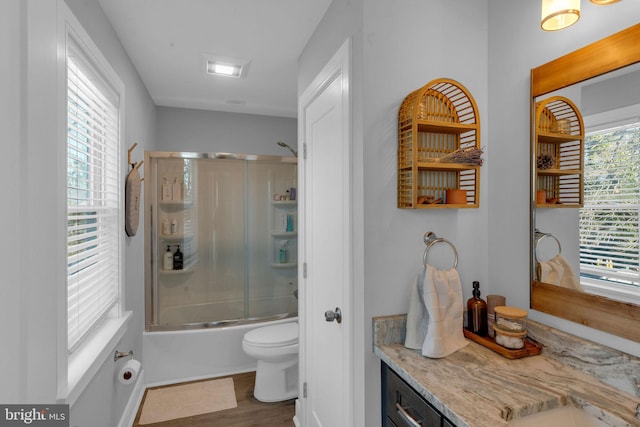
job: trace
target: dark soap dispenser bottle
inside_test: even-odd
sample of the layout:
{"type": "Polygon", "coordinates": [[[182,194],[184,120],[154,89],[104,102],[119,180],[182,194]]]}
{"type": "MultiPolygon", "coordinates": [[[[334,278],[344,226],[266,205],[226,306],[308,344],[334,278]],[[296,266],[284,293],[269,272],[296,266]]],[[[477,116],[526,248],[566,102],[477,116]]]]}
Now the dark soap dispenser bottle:
{"type": "Polygon", "coordinates": [[[487,321],[487,303],[480,297],[479,282],[474,280],[473,285],[473,297],[467,301],[467,329],[472,332],[481,336],[485,336],[488,334],[487,321]]]}
{"type": "Polygon", "coordinates": [[[173,269],[176,270],[182,270],[183,268],[183,254],[180,250],[180,246],[178,245],[176,250],[173,255],[173,269]]]}

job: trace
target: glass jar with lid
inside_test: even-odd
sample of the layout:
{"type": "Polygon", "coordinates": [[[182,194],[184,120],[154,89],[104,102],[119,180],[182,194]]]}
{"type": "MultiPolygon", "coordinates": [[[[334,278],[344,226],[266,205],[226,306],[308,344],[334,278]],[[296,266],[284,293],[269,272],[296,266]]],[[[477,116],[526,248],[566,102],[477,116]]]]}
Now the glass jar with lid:
{"type": "Polygon", "coordinates": [[[494,308],[495,314],[495,328],[508,333],[515,333],[517,334],[526,333],[526,324],[528,312],[527,311],[516,307],[506,306],[498,306],[494,308]]]}

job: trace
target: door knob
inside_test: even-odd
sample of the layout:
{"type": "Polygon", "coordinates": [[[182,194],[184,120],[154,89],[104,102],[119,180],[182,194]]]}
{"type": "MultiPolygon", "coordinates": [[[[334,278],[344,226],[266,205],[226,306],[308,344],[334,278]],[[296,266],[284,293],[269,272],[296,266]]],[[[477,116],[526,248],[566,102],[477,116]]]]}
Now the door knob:
{"type": "Polygon", "coordinates": [[[335,311],[329,310],[325,312],[325,320],[328,322],[333,322],[334,320],[338,322],[336,323],[341,323],[342,319],[342,315],[341,311],[339,307],[336,307],[335,311]]]}

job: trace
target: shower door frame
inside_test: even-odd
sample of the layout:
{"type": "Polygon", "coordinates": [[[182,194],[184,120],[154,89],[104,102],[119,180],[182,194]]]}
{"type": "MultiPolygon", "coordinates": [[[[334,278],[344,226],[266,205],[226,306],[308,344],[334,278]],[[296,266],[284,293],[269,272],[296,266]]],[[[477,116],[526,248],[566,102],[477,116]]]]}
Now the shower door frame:
{"type": "Polygon", "coordinates": [[[159,297],[155,286],[157,282],[156,271],[153,266],[161,261],[156,250],[159,224],[155,224],[153,220],[156,214],[153,209],[157,203],[153,196],[158,194],[159,180],[152,177],[156,172],[153,159],[212,160],[268,161],[298,165],[298,161],[296,157],[222,152],[208,153],[193,152],[145,151],[144,181],[146,185],[144,193],[144,207],[145,241],[144,245],[145,273],[145,293],[144,297],[145,309],[145,332],[188,330],[212,328],[254,323],[297,317],[298,313],[281,313],[271,316],[192,323],[168,326],[160,325],[158,320],[159,314],[159,297]]]}

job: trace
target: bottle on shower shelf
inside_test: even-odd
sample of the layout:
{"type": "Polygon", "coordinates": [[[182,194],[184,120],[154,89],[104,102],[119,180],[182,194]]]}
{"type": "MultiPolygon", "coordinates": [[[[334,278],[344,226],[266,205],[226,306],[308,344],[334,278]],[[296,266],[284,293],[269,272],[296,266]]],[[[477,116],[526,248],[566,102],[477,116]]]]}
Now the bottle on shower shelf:
{"type": "Polygon", "coordinates": [[[162,200],[165,201],[171,201],[172,199],[172,188],[170,183],[169,185],[168,179],[167,177],[163,177],[162,192],[162,200]]]}
{"type": "Polygon", "coordinates": [[[293,232],[294,230],[293,219],[293,215],[289,213],[287,213],[286,218],[286,232],[293,232]]]}
{"type": "Polygon", "coordinates": [[[169,271],[173,270],[173,253],[171,252],[170,245],[167,245],[167,249],[163,256],[163,269],[167,271],[169,271]]]}
{"type": "Polygon", "coordinates": [[[184,265],[183,264],[183,254],[180,250],[180,245],[177,245],[177,249],[173,255],[173,270],[182,270],[184,265]]]}
{"type": "Polygon", "coordinates": [[[279,254],[279,262],[282,263],[287,263],[288,259],[288,242],[287,240],[283,240],[280,247],[279,254]]]}

